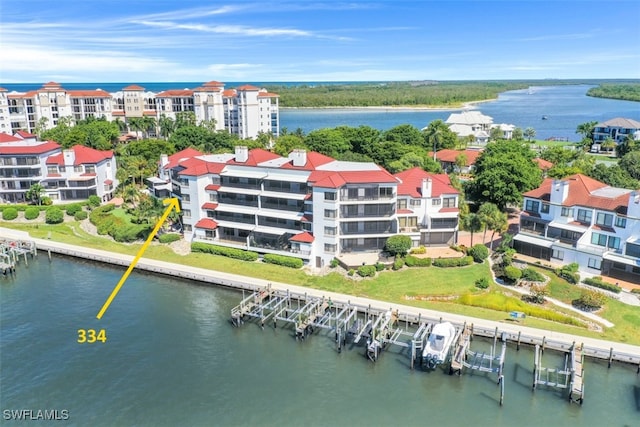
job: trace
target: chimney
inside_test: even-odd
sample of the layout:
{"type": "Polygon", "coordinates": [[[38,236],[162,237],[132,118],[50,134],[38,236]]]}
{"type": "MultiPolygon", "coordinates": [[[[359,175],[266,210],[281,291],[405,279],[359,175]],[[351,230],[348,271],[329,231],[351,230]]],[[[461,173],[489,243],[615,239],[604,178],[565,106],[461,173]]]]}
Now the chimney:
{"type": "Polygon", "coordinates": [[[630,218],[640,218],[640,191],[632,191],[629,196],[629,198],[626,216],[630,218]]]}
{"type": "Polygon", "coordinates": [[[425,198],[431,198],[432,190],[432,182],[431,178],[424,178],[426,179],[422,179],[421,188],[422,197],[425,198]]]}
{"type": "Polygon", "coordinates": [[[162,168],[167,165],[169,161],[168,159],[168,155],[164,154],[161,154],[160,160],[160,164],[162,168]]]}
{"type": "Polygon", "coordinates": [[[293,166],[298,167],[304,167],[307,162],[307,155],[306,150],[302,149],[294,149],[289,155],[289,160],[290,158],[293,162],[293,166]]]}
{"type": "Polygon", "coordinates": [[[236,146],[235,149],[235,161],[241,163],[245,163],[248,159],[248,148],[245,146],[236,146]]]}
{"type": "Polygon", "coordinates": [[[73,149],[64,149],[63,152],[64,165],[67,166],[73,166],[75,161],[75,153],[73,149]]]}
{"type": "Polygon", "coordinates": [[[561,204],[565,201],[568,196],[569,192],[569,180],[557,180],[553,179],[551,186],[551,191],[550,200],[552,204],[561,204]]]}

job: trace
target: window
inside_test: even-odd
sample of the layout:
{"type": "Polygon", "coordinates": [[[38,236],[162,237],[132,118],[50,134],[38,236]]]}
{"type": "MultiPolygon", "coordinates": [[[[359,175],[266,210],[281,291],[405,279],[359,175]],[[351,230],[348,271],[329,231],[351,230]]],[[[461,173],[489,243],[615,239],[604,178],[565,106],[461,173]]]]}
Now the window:
{"type": "Polygon", "coordinates": [[[601,260],[597,258],[589,258],[588,261],[588,267],[593,269],[600,270],[601,268],[601,260]]]}
{"type": "Polygon", "coordinates": [[[441,205],[441,199],[437,198],[438,199],[432,199],[432,206],[437,206],[441,205]]]}
{"type": "Polygon", "coordinates": [[[95,167],[95,165],[89,165],[85,166],[85,172],[88,173],[94,173],[96,172],[95,167]]]}
{"type": "Polygon", "coordinates": [[[592,233],[591,242],[591,243],[596,245],[605,247],[607,244],[607,236],[603,234],[597,233],[592,233]]]}
{"type": "Polygon", "coordinates": [[[626,228],[626,218],[618,217],[616,217],[615,222],[615,226],[621,228],[626,228]]]}
{"type": "Polygon", "coordinates": [[[597,213],[596,222],[597,225],[605,226],[607,227],[611,227],[613,223],[613,215],[611,214],[601,213],[597,213]]]}
{"type": "Polygon", "coordinates": [[[562,206],[561,212],[561,216],[564,217],[572,217],[573,215],[573,208],[563,207],[562,206]]]}
{"type": "Polygon", "coordinates": [[[564,259],[564,251],[555,249],[551,251],[553,252],[552,253],[551,257],[555,259],[562,260],[564,259]]]}
{"type": "Polygon", "coordinates": [[[609,236],[608,241],[607,247],[612,249],[616,249],[616,250],[620,249],[620,238],[618,237],[613,236],[609,236]]]}
{"type": "Polygon", "coordinates": [[[539,207],[540,203],[537,201],[530,200],[526,200],[525,203],[525,211],[538,213],[537,212],[539,211],[539,207]]]}
{"type": "Polygon", "coordinates": [[[578,209],[577,220],[580,222],[585,223],[589,223],[590,225],[592,218],[592,211],[583,209],[578,209]]]}
{"type": "Polygon", "coordinates": [[[454,197],[450,197],[452,198],[444,198],[444,202],[443,207],[446,208],[451,208],[456,207],[456,198],[454,197]]]}
{"type": "Polygon", "coordinates": [[[192,225],[188,224],[185,224],[183,225],[184,231],[189,232],[193,231],[192,230],[192,225]]]}
{"type": "Polygon", "coordinates": [[[191,216],[191,210],[187,209],[182,209],[183,217],[188,218],[192,217],[191,216]]]}
{"type": "Polygon", "coordinates": [[[335,201],[336,199],[336,193],[334,192],[324,192],[324,200],[335,201]]]}
{"type": "Polygon", "coordinates": [[[379,196],[382,198],[389,198],[393,197],[393,188],[391,187],[380,187],[379,192],[379,196]]]}
{"type": "Polygon", "coordinates": [[[47,173],[50,174],[56,174],[58,171],[58,167],[56,166],[48,166],[47,169],[47,173]]]}
{"type": "Polygon", "coordinates": [[[324,234],[327,235],[333,236],[336,235],[337,231],[337,227],[324,227],[324,234]]]}
{"type": "Polygon", "coordinates": [[[336,218],[337,216],[337,210],[324,209],[324,217],[327,218],[336,218]]]}
{"type": "Polygon", "coordinates": [[[74,166],[74,172],[83,172],[83,166],[81,165],[77,166],[74,166]]]}
{"type": "Polygon", "coordinates": [[[183,194],[182,197],[182,201],[184,202],[188,202],[186,203],[190,202],[190,195],[188,194],[183,194]]]}
{"type": "Polygon", "coordinates": [[[407,200],[405,199],[399,199],[397,209],[406,209],[407,207],[407,200]]]}
{"type": "Polygon", "coordinates": [[[334,253],[336,252],[337,245],[335,244],[324,244],[324,250],[325,252],[334,253]]]}
{"type": "Polygon", "coordinates": [[[541,209],[540,213],[549,213],[550,209],[550,205],[547,203],[543,203],[541,209]]]}
{"type": "Polygon", "coordinates": [[[411,199],[410,201],[410,205],[413,206],[421,206],[421,200],[417,199],[411,199]]]}

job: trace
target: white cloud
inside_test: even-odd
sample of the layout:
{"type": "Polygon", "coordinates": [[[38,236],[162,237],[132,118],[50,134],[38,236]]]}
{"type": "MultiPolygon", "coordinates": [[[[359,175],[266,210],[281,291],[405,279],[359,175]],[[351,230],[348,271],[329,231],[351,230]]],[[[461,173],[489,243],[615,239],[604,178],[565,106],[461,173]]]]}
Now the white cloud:
{"type": "Polygon", "coordinates": [[[169,21],[149,21],[141,20],[139,21],[131,21],[131,23],[172,30],[187,30],[211,33],[239,35],[242,36],[303,36],[308,37],[314,35],[307,31],[294,29],[274,28],[256,28],[247,26],[233,25],[215,25],[193,24],[181,24],[169,21]]]}

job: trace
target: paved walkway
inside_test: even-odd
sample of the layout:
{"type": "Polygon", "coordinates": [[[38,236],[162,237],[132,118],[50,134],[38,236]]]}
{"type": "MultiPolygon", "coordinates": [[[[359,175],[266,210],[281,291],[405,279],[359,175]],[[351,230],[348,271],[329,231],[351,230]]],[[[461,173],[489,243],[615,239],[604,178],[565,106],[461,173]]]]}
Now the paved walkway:
{"type": "MultiPolygon", "coordinates": [[[[137,265],[139,269],[238,288],[251,289],[259,289],[271,285],[274,289],[285,290],[315,297],[331,298],[337,301],[348,301],[352,304],[377,308],[382,310],[397,309],[405,313],[435,319],[441,318],[459,324],[472,322],[475,326],[489,330],[498,329],[503,332],[518,336],[519,333],[543,340],[567,343],[583,343],[595,357],[608,358],[609,353],[617,355],[618,359],[633,363],[640,363],[640,346],[632,345],[569,334],[532,328],[509,322],[500,322],[420,308],[320,290],[316,289],[243,276],[148,259],[142,257],[137,265]]],[[[43,239],[33,239],[39,250],[48,250],[82,258],[128,266],[135,257],[105,251],[70,245],[43,239]]],[[[117,304],[118,296],[112,303],[117,304]]]]}

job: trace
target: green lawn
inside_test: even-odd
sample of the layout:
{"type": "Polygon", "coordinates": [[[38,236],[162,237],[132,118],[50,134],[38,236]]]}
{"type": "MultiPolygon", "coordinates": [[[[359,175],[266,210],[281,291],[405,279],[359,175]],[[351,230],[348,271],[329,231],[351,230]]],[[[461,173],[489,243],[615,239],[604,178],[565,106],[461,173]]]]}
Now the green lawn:
{"type": "MultiPolygon", "coordinates": [[[[481,291],[473,285],[479,277],[491,277],[487,263],[460,268],[405,268],[397,272],[385,271],[370,279],[354,280],[336,272],[323,276],[312,276],[303,271],[259,262],[246,262],[209,254],[193,253],[185,256],[177,255],[169,247],[154,242],[145,252],[144,257],[148,258],[264,279],[391,302],[498,321],[509,321],[508,312],[512,310],[525,311],[518,295],[494,284],[486,291],[481,291]]],[[[544,310],[565,316],[579,317],[576,313],[555,307],[549,308],[532,307],[541,311],[537,314],[533,311],[521,324],[531,327],[640,345],[640,334],[636,333],[640,325],[640,309],[620,303],[611,299],[599,315],[617,325],[600,333],[581,327],[545,320],[550,317],[544,310]]],[[[106,238],[97,237],[84,232],[77,221],[70,221],[63,224],[53,225],[0,222],[0,226],[27,231],[34,237],[125,254],[136,255],[142,244],[120,244],[106,238]]],[[[580,295],[580,289],[559,278],[547,269],[533,267],[551,278],[549,288],[551,297],[569,303],[580,295]]]]}

